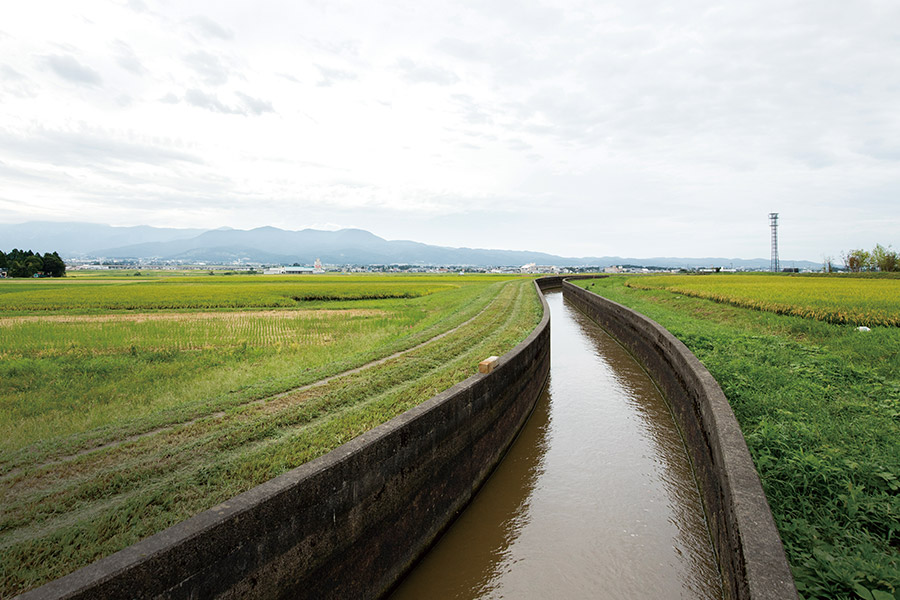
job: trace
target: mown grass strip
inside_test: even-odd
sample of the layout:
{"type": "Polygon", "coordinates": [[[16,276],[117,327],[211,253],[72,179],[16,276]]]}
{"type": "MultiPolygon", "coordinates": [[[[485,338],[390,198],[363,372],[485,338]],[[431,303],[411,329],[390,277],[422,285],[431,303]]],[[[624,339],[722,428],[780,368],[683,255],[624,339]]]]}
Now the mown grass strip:
{"type": "Polygon", "coordinates": [[[801,595],[805,598],[840,599],[900,598],[900,328],[878,327],[863,333],[854,327],[736,307],[659,289],[645,290],[633,285],[636,278],[575,282],[603,296],[626,305],[654,319],[683,341],[699,358],[719,382],[737,416],[770,503],[801,595]]]}

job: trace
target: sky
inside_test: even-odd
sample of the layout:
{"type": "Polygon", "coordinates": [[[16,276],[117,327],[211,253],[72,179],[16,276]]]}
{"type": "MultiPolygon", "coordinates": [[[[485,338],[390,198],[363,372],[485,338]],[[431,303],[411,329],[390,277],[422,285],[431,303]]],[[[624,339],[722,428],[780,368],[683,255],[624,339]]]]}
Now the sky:
{"type": "Polygon", "coordinates": [[[447,246],[533,250],[568,256],[769,257],[769,212],[778,212],[780,258],[819,261],[850,249],[900,243],[900,4],[894,0],[756,0],[752,2],[658,1],[358,1],[33,1],[5,5],[0,20],[0,223],[42,220],[200,228],[273,226],[291,230],[360,227],[387,239],[406,239],[447,246]]]}

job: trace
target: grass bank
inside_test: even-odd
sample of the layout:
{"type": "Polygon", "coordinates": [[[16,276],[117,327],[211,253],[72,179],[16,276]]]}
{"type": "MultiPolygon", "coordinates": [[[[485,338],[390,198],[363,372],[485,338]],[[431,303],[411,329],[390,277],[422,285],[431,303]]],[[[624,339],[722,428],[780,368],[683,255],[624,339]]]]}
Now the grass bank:
{"type": "Polygon", "coordinates": [[[722,387],[737,416],[760,476],[786,549],[798,588],[803,598],[884,600],[900,598],[900,327],[875,327],[864,333],[851,326],[739,307],[669,291],[649,278],[613,278],[575,283],[608,298],[630,307],[654,319],[683,341],[710,370],[722,387]]]}

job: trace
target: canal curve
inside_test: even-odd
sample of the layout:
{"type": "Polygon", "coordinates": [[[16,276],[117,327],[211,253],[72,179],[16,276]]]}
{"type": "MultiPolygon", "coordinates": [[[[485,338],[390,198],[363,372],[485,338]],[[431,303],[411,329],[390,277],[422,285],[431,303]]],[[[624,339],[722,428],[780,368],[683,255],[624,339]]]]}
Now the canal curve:
{"type": "Polygon", "coordinates": [[[564,299],[561,292],[547,292],[546,296],[552,316],[550,380],[532,415],[502,462],[459,518],[394,591],[390,600],[422,598],[664,598],[721,599],[722,587],[698,491],[682,440],[666,403],[648,375],[616,341],[564,299]]]}

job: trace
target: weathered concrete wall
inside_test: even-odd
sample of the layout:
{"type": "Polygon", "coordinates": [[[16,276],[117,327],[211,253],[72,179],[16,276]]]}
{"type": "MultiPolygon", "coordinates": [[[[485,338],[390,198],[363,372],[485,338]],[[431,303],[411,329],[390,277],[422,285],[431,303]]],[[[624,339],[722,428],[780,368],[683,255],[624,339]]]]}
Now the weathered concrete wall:
{"type": "Polygon", "coordinates": [[[470,499],[501,458],[531,412],[548,376],[550,363],[549,310],[541,294],[545,314],[529,337],[500,359],[491,373],[476,375],[327,454],[179,524],[67,576],[23,595],[22,599],[95,598],[375,598],[387,591],[431,544],[470,499]]]}
{"type": "Polygon", "coordinates": [[[719,385],[698,359],[675,337],[654,321],[634,311],[565,281],[563,288],[565,297],[619,340],[644,366],[665,395],[684,437],[700,488],[728,598],[735,600],[783,600],[798,597],[781,541],[759,479],[737,421],[719,385]]]}

